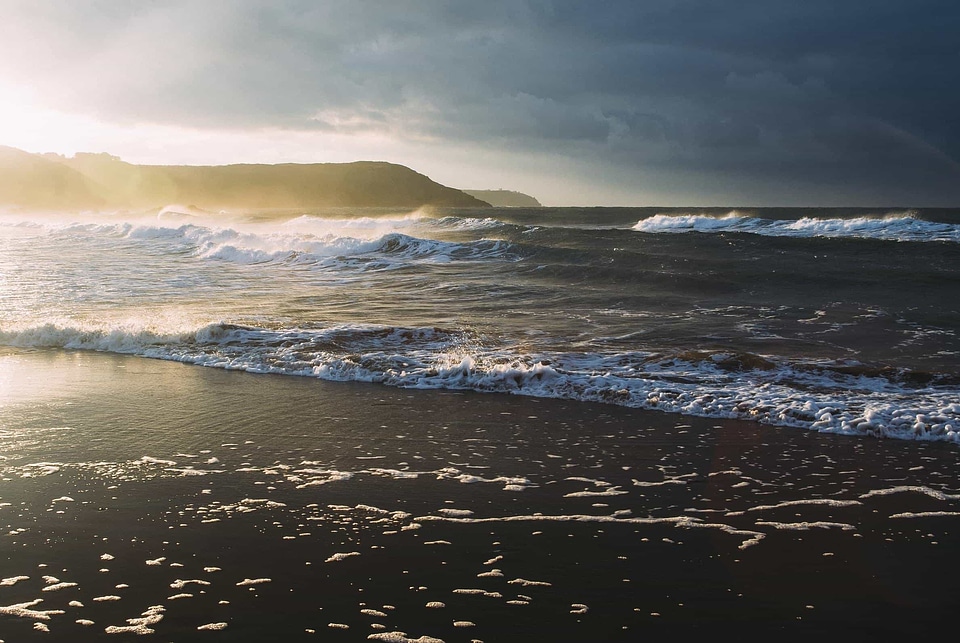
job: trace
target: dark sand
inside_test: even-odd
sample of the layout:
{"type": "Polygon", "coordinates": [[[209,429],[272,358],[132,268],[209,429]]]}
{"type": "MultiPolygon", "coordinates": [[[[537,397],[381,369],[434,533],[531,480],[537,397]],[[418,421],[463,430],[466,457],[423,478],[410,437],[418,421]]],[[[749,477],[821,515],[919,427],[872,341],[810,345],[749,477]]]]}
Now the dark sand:
{"type": "Polygon", "coordinates": [[[886,640],[929,635],[952,626],[960,596],[960,466],[956,446],[831,436],[731,421],[704,420],[610,406],[509,396],[408,390],[222,371],[157,361],[86,353],[6,350],[0,357],[0,580],[0,641],[358,641],[379,634],[387,641],[430,637],[447,641],[593,641],[707,637],[886,640]]]}

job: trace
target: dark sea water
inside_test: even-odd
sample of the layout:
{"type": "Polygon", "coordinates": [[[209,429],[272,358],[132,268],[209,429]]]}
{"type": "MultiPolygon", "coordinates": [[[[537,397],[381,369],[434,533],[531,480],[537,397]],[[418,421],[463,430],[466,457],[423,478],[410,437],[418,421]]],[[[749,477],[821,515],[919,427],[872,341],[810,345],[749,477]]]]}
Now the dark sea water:
{"type": "Polygon", "coordinates": [[[782,638],[884,640],[935,636],[952,627],[958,594],[960,371],[960,211],[574,209],[203,213],[173,206],[157,214],[0,215],[0,642],[29,641],[267,641],[608,641],[782,638]]]}
{"type": "Polygon", "coordinates": [[[960,442],[960,210],[565,208],[396,211],[374,210],[224,213],[199,216],[171,207],[143,215],[3,215],[0,219],[0,345],[114,352],[220,368],[417,388],[464,389],[588,401],[714,417],[746,419],[825,432],[960,442]]]}

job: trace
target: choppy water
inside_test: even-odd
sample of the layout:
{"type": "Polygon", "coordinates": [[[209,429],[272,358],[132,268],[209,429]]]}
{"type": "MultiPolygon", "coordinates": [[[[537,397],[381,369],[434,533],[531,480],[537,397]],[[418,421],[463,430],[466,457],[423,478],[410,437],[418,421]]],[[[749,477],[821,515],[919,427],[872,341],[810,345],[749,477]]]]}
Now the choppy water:
{"type": "Polygon", "coordinates": [[[0,217],[0,345],[108,351],[249,371],[379,383],[403,387],[469,389],[593,401],[716,417],[733,417],[831,432],[960,442],[960,211],[822,210],[537,209],[448,210],[426,212],[356,211],[277,213],[192,217],[168,208],[158,214],[44,217],[9,214],[0,217]]]}

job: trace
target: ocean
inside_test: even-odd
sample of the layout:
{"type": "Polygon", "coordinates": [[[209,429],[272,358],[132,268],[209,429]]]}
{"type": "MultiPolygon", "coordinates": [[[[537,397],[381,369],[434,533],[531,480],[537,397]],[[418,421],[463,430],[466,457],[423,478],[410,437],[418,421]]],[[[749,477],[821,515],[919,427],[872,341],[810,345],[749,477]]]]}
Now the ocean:
{"type": "Polygon", "coordinates": [[[605,403],[716,418],[734,418],[819,432],[960,442],[960,211],[923,209],[803,209],[563,208],[394,211],[358,210],[202,214],[172,205],[145,215],[3,216],[0,220],[0,346],[120,353],[227,369],[412,388],[474,390],[605,403]]]}
{"type": "Polygon", "coordinates": [[[0,219],[0,641],[217,641],[383,641],[395,643],[737,639],[885,640],[937,635],[954,624],[958,596],[960,372],[960,211],[593,208],[211,213],[175,206],[144,214],[3,215],[0,219]]]}

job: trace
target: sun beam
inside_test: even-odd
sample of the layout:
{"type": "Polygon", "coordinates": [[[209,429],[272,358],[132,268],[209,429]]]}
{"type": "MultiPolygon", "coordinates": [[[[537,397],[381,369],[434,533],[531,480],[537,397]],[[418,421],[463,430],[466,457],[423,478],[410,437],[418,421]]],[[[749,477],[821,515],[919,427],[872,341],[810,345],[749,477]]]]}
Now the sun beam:
{"type": "Polygon", "coordinates": [[[0,83],[0,140],[2,144],[33,152],[46,152],[53,151],[63,153],[76,151],[75,145],[93,128],[97,128],[97,123],[91,119],[70,115],[37,105],[27,89],[0,83]]]}

